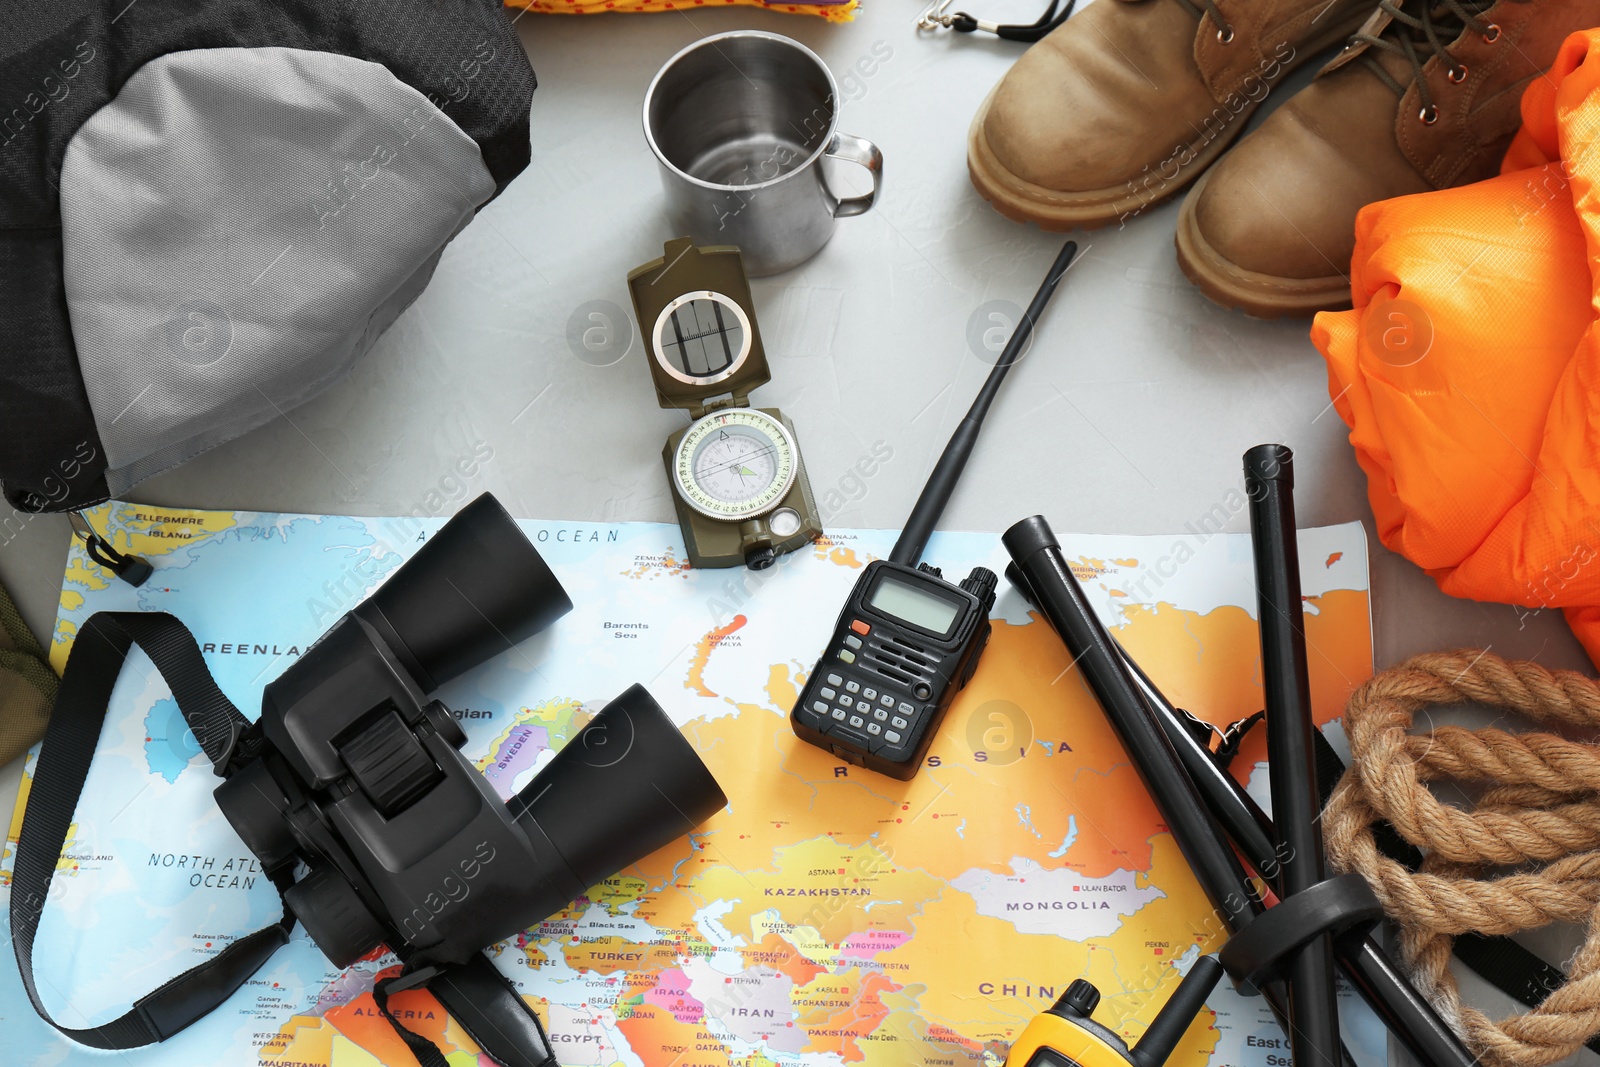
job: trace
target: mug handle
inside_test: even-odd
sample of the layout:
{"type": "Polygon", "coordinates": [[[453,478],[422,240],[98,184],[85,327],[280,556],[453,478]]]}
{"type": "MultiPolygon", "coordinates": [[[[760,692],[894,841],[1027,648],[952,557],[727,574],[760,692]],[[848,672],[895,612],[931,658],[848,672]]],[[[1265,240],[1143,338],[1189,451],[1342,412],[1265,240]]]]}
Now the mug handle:
{"type": "Polygon", "coordinates": [[[873,143],[863,138],[849,134],[835,133],[829,143],[824,154],[829,157],[859,164],[871,173],[873,186],[871,192],[858,196],[846,198],[835,198],[834,217],[839,218],[861,215],[872,207],[881,188],[882,180],[883,156],[881,150],[873,143]]]}

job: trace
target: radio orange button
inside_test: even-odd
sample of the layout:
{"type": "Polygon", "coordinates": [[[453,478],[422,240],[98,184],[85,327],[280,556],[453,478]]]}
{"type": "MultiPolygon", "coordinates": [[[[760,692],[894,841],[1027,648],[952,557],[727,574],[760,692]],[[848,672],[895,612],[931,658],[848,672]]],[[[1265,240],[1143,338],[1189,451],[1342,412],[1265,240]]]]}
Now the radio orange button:
{"type": "Polygon", "coordinates": [[[865,635],[869,633],[871,627],[865,622],[858,619],[851,622],[851,629],[858,634],[865,635]]]}

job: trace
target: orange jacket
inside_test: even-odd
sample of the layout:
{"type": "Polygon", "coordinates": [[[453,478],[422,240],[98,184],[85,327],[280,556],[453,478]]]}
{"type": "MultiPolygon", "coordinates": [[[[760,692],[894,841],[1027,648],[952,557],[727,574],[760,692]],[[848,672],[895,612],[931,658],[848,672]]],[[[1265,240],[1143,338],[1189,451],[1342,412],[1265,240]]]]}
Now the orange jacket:
{"type": "Polygon", "coordinates": [[[1369,497],[1382,543],[1422,566],[1449,595],[1539,608],[1560,607],[1593,661],[1600,665],[1600,342],[1594,309],[1600,306],[1600,152],[1592,142],[1600,137],[1600,29],[1567,38],[1550,73],[1531,82],[1522,99],[1523,126],[1508,151],[1499,176],[1473,185],[1369,204],[1359,215],[1352,269],[1353,311],[1317,315],[1311,337],[1329,365],[1330,390],[1369,481],[1369,497]]]}

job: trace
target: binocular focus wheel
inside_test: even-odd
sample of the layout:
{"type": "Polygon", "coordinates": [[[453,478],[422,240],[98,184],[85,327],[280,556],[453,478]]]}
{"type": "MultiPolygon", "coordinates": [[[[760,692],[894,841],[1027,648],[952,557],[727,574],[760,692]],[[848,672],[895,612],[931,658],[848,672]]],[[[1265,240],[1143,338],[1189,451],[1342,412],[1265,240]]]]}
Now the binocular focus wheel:
{"type": "Polygon", "coordinates": [[[393,817],[431,789],[443,776],[415,734],[395,710],[389,710],[339,745],[339,753],[352,776],[385,818],[393,817]]]}

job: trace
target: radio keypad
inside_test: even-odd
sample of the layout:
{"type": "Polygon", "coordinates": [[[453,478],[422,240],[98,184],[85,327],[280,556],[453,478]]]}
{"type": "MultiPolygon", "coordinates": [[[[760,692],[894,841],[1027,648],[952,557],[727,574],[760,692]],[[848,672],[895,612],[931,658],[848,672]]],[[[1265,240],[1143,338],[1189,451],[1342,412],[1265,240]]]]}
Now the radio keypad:
{"type": "Polygon", "coordinates": [[[858,580],[800,701],[790,714],[794,730],[801,740],[818,746],[849,763],[905,781],[913,776],[952,695],[966,684],[991,628],[985,616],[992,607],[996,577],[987,568],[976,568],[959,584],[943,581],[937,569],[906,567],[892,561],[874,560],[858,580]],[[880,588],[887,583],[934,596],[954,611],[941,629],[919,625],[916,613],[887,610],[893,598],[880,598],[880,588]],[[810,707],[825,678],[836,696],[828,698],[829,715],[819,717],[810,707]],[[847,714],[842,722],[832,715],[841,706],[847,714]]]}
{"type": "Polygon", "coordinates": [[[931,714],[933,706],[900,699],[910,693],[882,690],[883,680],[874,674],[858,678],[839,673],[825,675],[826,686],[819,686],[815,693],[822,698],[807,705],[816,715],[819,730],[877,751],[893,748],[905,742],[921,715],[931,714]]]}
{"type": "Polygon", "coordinates": [[[873,752],[884,752],[894,758],[905,758],[894,750],[912,742],[917,728],[933,714],[934,705],[921,697],[918,690],[932,694],[926,678],[918,678],[908,687],[882,677],[874,670],[866,670],[856,654],[872,654],[879,638],[864,621],[856,620],[837,636],[841,646],[830,666],[836,669],[823,677],[827,687],[820,686],[813,692],[824,699],[806,706],[817,711],[816,719],[818,731],[873,752]]]}

